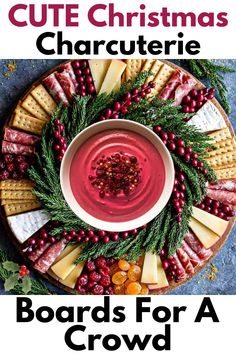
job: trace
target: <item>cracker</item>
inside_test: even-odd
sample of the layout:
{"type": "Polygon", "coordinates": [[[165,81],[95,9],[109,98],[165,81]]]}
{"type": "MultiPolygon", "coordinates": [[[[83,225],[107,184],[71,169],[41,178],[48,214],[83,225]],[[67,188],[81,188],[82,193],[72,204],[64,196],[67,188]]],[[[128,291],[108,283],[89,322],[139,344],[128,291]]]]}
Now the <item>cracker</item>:
{"type": "Polygon", "coordinates": [[[21,105],[21,101],[20,100],[14,112],[16,113],[30,115],[32,117],[35,117],[31,115],[29,113],[29,112],[22,107],[21,105]]]}
{"type": "Polygon", "coordinates": [[[215,172],[218,179],[231,179],[236,178],[236,167],[232,167],[234,168],[229,168],[217,170],[215,172]]]}
{"type": "Polygon", "coordinates": [[[16,190],[18,191],[10,190],[2,190],[1,189],[0,194],[1,199],[7,199],[11,200],[12,199],[17,200],[15,199],[22,200],[35,200],[37,199],[35,195],[30,191],[26,190],[20,190],[22,191],[16,190]]]}
{"type": "Polygon", "coordinates": [[[140,73],[142,65],[142,60],[140,59],[128,59],[127,61],[126,72],[125,70],[126,76],[126,80],[131,80],[133,81],[137,76],[140,73]]]}
{"type": "Polygon", "coordinates": [[[141,72],[142,70],[142,72],[146,71],[150,71],[152,66],[156,60],[154,59],[148,59],[146,60],[145,61],[143,65],[142,68],[141,72]]]}
{"type": "Polygon", "coordinates": [[[43,134],[42,133],[43,126],[47,123],[36,118],[34,118],[28,115],[26,115],[22,113],[21,114],[17,113],[14,117],[12,123],[12,127],[13,127],[32,133],[39,135],[43,134]]]}
{"type": "Polygon", "coordinates": [[[4,209],[7,217],[8,216],[19,214],[24,212],[33,210],[41,207],[40,203],[36,201],[32,201],[34,202],[20,203],[16,204],[12,204],[4,205],[4,209]]]}
{"type": "Polygon", "coordinates": [[[165,64],[164,64],[159,60],[155,60],[152,65],[150,69],[151,73],[153,74],[151,75],[146,79],[146,83],[149,83],[150,81],[154,81],[156,76],[157,76],[165,64]]]}
{"type": "Polygon", "coordinates": [[[230,131],[228,127],[224,128],[209,134],[208,135],[212,140],[213,138],[212,144],[214,144],[218,142],[220,142],[227,139],[232,138],[230,131]]]}
{"type": "Polygon", "coordinates": [[[35,99],[43,108],[49,115],[52,115],[56,109],[57,107],[56,103],[44,87],[42,84],[39,85],[31,91],[31,94],[35,99]]]}
{"type": "Polygon", "coordinates": [[[212,157],[207,159],[207,161],[213,169],[214,168],[218,166],[219,167],[221,166],[223,169],[225,165],[228,165],[233,163],[236,162],[236,150],[233,151],[219,155],[219,156],[212,157]]]}
{"type": "Polygon", "coordinates": [[[11,199],[12,200],[6,199],[2,199],[1,201],[1,205],[15,204],[30,203],[28,202],[32,203],[32,200],[25,200],[27,199],[22,200],[16,199],[17,200],[11,199]]]}
{"type": "Polygon", "coordinates": [[[223,169],[222,168],[226,169],[227,168],[232,168],[236,167],[236,162],[231,163],[227,164],[222,167],[223,166],[215,166],[214,168],[215,172],[217,170],[223,169]]]}
{"type": "Polygon", "coordinates": [[[212,150],[207,152],[208,156],[206,159],[207,160],[211,157],[217,156],[226,153],[231,152],[235,150],[236,150],[236,143],[234,139],[225,139],[229,141],[229,144],[227,144],[224,146],[215,150],[212,150]]]}
{"type": "Polygon", "coordinates": [[[44,110],[38,103],[34,98],[33,96],[29,94],[22,103],[22,107],[24,108],[34,116],[40,120],[47,122],[50,118],[49,116],[44,110]]]}
{"type": "Polygon", "coordinates": [[[217,149],[223,148],[226,147],[226,148],[232,144],[232,140],[234,140],[234,138],[228,138],[223,140],[222,140],[218,142],[215,142],[214,145],[217,149]]]}
{"type": "Polygon", "coordinates": [[[152,94],[156,94],[157,95],[163,88],[169,80],[174,72],[175,70],[168,65],[166,64],[164,64],[160,69],[159,71],[153,80],[154,81],[156,85],[154,89],[153,90],[152,94]]]}
{"type": "Polygon", "coordinates": [[[1,181],[0,184],[0,190],[22,190],[20,191],[27,190],[32,190],[34,186],[33,182],[29,180],[25,179],[19,180],[14,180],[8,179],[10,180],[1,181]]]}

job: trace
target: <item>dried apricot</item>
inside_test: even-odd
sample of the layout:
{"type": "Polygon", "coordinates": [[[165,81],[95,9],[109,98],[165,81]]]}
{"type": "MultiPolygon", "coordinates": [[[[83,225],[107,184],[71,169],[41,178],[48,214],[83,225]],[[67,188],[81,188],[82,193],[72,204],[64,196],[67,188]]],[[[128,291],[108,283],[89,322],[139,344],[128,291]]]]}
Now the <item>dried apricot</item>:
{"type": "Polygon", "coordinates": [[[117,263],[113,263],[115,264],[111,265],[110,270],[110,275],[113,276],[116,272],[120,271],[120,268],[119,268],[117,263]]]}
{"type": "Polygon", "coordinates": [[[127,288],[127,287],[132,281],[133,280],[127,279],[125,283],[125,287],[127,288]]]}
{"type": "Polygon", "coordinates": [[[147,286],[148,285],[142,284],[141,285],[141,289],[140,294],[143,295],[148,295],[149,294],[149,290],[147,286]]]}
{"type": "Polygon", "coordinates": [[[128,271],[130,269],[130,265],[126,260],[120,259],[122,260],[119,260],[118,264],[119,268],[123,271],[128,271]]]}
{"type": "Polygon", "coordinates": [[[117,285],[120,285],[124,283],[127,279],[127,273],[123,271],[119,271],[115,273],[112,277],[112,282],[117,285]]]}
{"type": "Polygon", "coordinates": [[[132,265],[129,270],[128,273],[128,278],[133,281],[136,281],[140,279],[141,275],[141,269],[140,267],[136,265],[132,265]]]}
{"type": "Polygon", "coordinates": [[[114,288],[114,294],[119,295],[124,295],[125,293],[125,287],[124,283],[120,285],[115,285],[114,288]]]}
{"type": "Polygon", "coordinates": [[[144,260],[144,256],[143,255],[139,257],[136,263],[138,266],[142,267],[143,265],[144,260]]]}
{"type": "Polygon", "coordinates": [[[136,295],[140,294],[141,289],[142,289],[141,285],[137,282],[131,282],[127,287],[125,291],[126,294],[129,295],[136,295]]]}

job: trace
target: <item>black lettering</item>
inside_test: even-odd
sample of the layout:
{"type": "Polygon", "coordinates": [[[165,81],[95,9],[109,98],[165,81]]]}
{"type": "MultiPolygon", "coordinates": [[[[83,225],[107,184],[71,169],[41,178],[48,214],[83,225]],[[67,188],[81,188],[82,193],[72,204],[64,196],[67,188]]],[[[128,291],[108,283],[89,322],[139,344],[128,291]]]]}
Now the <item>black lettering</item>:
{"type": "Polygon", "coordinates": [[[168,307],[163,306],[160,306],[156,307],[153,311],[153,317],[155,321],[162,323],[169,321],[171,317],[171,312],[168,307]],[[160,312],[163,312],[164,314],[164,316],[162,316],[161,317],[160,312]]]}
{"type": "Polygon", "coordinates": [[[118,41],[114,40],[110,41],[107,43],[106,49],[107,51],[110,55],[117,55],[118,53],[118,51],[113,49],[112,48],[113,45],[117,45],[118,43],[118,41]]]}
{"type": "Polygon", "coordinates": [[[154,41],[149,42],[147,47],[149,52],[151,53],[149,54],[156,55],[161,54],[162,52],[163,47],[161,42],[156,40],[152,40],[154,41]]]}
{"type": "Polygon", "coordinates": [[[96,306],[92,311],[91,315],[93,320],[98,323],[105,322],[109,322],[110,320],[110,298],[107,296],[105,296],[104,299],[104,306],[96,306]],[[101,317],[98,316],[99,312],[103,313],[101,317]]]}
{"type": "Polygon", "coordinates": [[[144,50],[144,46],[148,43],[146,42],[148,41],[144,40],[144,36],[142,35],[140,36],[138,36],[137,44],[139,49],[138,49],[140,54],[142,55],[146,55],[147,53],[145,49],[144,50]]]}
{"type": "Polygon", "coordinates": [[[103,339],[102,344],[105,349],[110,351],[114,351],[119,349],[121,345],[121,340],[118,336],[114,334],[112,334],[105,336],[103,339]],[[114,343],[113,345],[109,344],[109,341],[112,340],[114,341],[114,343]]]}
{"type": "Polygon", "coordinates": [[[134,53],[135,51],[135,43],[132,39],[129,43],[130,47],[129,49],[126,49],[126,44],[129,44],[124,41],[121,41],[120,44],[120,51],[122,55],[130,55],[134,53]]]}
{"type": "Polygon", "coordinates": [[[143,307],[143,303],[150,303],[151,301],[151,299],[147,297],[139,297],[141,298],[137,298],[136,303],[136,322],[142,322],[142,314],[145,312],[150,312],[150,307],[143,307]]]}
{"type": "Polygon", "coordinates": [[[31,322],[34,318],[34,314],[33,310],[31,310],[32,305],[32,301],[30,298],[24,297],[17,298],[17,322],[31,322]],[[24,314],[28,316],[23,316],[24,314]]]}
{"type": "Polygon", "coordinates": [[[87,347],[83,344],[75,344],[72,340],[72,336],[76,331],[80,331],[84,332],[86,329],[86,327],[81,325],[75,325],[71,327],[66,331],[64,339],[66,344],[70,349],[78,351],[87,349],[85,348],[87,347]]]}
{"type": "Polygon", "coordinates": [[[173,310],[174,310],[173,313],[173,322],[178,322],[180,321],[179,316],[180,312],[185,312],[187,308],[186,306],[176,307],[174,305],[173,310]]]}
{"type": "Polygon", "coordinates": [[[66,54],[71,55],[73,54],[73,46],[71,42],[67,40],[64,40],[64,42],[62,36],[63,32],[62,31],[58,31],[57,34],[57,54],[63,54],[63,46],[65,46],[67,47],[66,52],[66,54]]]}
{"type": "Polygon", "coordinates": [[[153,337],[152,344],[155,350],[156,349],[158,351],[166,350],[170,350],[171,348],[171,328],[170,324],[166,324],[165,327],[165,334],[159,334],[153,337]],[[164,344],[160,344],[159,342],[160,340],[164,341],[164,344]]]}
{"type": "Polygon", "coordinates": [[[54,49],[45,49],[44,44],[43,46],[43,41],[47,38],[53,38],[55,37],[55,33],[51,32],[44,32],[46,33],[42,33],[37,39],[36,44],[37,48],[42,54],[47,55],[52,55],[56,53],[54,49]]]}
{"type": "Polygon", "coordinates": [[[84,318],[83,317],[84,312],[89,312],[91,308],[90,306],[85,306],[83,307],[78,307],[77,310],[77,322],[83,322],[84,318]]]}
{"type": "Polygon", "coordinates": [[[190,40],[192,41],[187,42],[185,48],[186,52],[191,55],[196,55],[200,53],[200,51],[201,47],[199,42],[194,40],[190,40]]]}
{"type": "Polygon", "coordinates": [[[74,322],[74,312],[73,307],[60,306],[56,311],[56,317],[58,321],[62,323],[69,322],[74,322]],[[65,315],[67,316],[63,316],[63,312],[65,315]]]}
{"type": "Polygon", "coordinates": [[[209,317],[210,319],[211,317],[213,322],[219,322],[219,320],[212,303],[210,297],[204,297],[198,312],[194,322],[201,322],[202,318],[209,317]]]}
{"type": "Polygon", "coordinates": [[[102,44],[103,47],[105,45],[105,41],[103,40],[99,41],[95,41],[94,44],[94,54],[97,55],[99,54],[99,48],[102,44]]]}
{"type": "Polygon", "coordinates": [[[97,340],[101,339],[102,335],[100,334],[96,334],[98,335],[89,335],[88,338],[88,349],[91,350],[95,350],[94,344],[95,340],[97,340]]]}
{"type": "MultiPolygon", "coordinates": [[[[74,48],[75,52],[79,55],[90,55],[91,53],[91,42],[89,41],[80,40],[75,43],[74,48]]],[[[71,54],[73,53],[69,53],[67,54],[71,54]]]]}
{"type": "Polygon", "coordinates": [[[116,317],[115,318],[114,316],[112,321],[116,323],[120,323],[125,321],[126,320],[126,316],[125,315],[122,311],[126,310],[124,309],[126,308],[122,306],[118,306],[114,308],[113,312],[116,317]]]}
{"type": "Polygon", "coordinates": [[[140,335],[134,335],[133,339],[131,341],[128,336],[129,335],[122,335],[122,339],[123,338],[125,343],[126,343],[128,349],[130,350],[134,350],[136,345],[138,346],[139,350],[145,350],[146,347],[149,341],[152,336],[148,334],[147,336],[146,334],[143,340],[138,336],[140,335]]]}
{"type": "Polygon", "coordinates": [[[36,312],[36,316],[37,320],[43,323],[47,323],[53,320],[54,316],[54,312],[53,309],[47,306],[43,306],[39,308],[38,308],[36,312]],[[46,312],[46,316],[43,316],[43,312],[46,312]]]}

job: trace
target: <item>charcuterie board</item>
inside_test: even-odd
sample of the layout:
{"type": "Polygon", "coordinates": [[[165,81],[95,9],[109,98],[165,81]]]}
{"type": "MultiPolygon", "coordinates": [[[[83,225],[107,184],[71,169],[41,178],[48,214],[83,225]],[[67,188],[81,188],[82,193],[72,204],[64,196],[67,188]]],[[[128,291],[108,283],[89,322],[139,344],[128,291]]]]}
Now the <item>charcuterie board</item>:
{"type": "MultiPolygon", "coordinates": [[[[235,180],[236,176],[235,139],[234,131],[226,114],[214,96],[214,88],[208,89],[185,70],[167,61],[131,59],[126,62],[119,60],[77,60],[60,65],[44,75],[29,88],[13,110],[4,128],[1,161],[1,217],[8,234],[18,251],[31,266],[50,282],[69,293],[116,294],[164,294],[183,284],[202,270],[221,249],[228,237],[235,221],[234,208],[236,197],[235,180]],[[65,191],[60,189],[64,176],[63,167],[75,138],[83,136],[83,130],[100,120],[102,139],[108,141],[107,145],[116,144],[127,152],[110,151],[105,145],[101,161],[96,154],[93,160],[106,167],[89,166],[89,156],[99,148],[93,144],[101,138],[93,133],[81,156],[78,148],[78,170],[83,165],[84,174],[76,183],[81,183],[76,206],[71,207],[65,191]],[[153,170],[148,170],[148,164],[151,154],[150,145],[146,144],[147,136],[135,136],[135,124],[129,132],[123,126],[122,119],[150,127],[160,143],[174,161],[175,184],[168,183],[170,193],[164,207],[145,222],[138,223],[138,219],[150,211],[158,203],[164,189],[155,189],[155,180],[162,178],[155,172],[155,166],[159,162],[149,163],[153,170]],[[166,102],[166,110],[179,107],[175,112],[178,121],[180,112],[184,123],[200,142],[196,143],[195,138],[184,140],[177,130],[170,131],[164,119],[160,120],[164,124],[150,124],[145,115],[143,121],[137,120],[134,112],[142,107],[144,112],[157,109],[162,110],[161,102],[166,102]],[[48,166],[52,166],[52,155],[58,180],[57,190],[66,206],[64,212],[68,219],[62,222],[61,210],[54,209],[43,193],[47,189],[50,196],[50,179],[40,180],[39,170],[44,168],[36,160],[35,153],[39,154],[39,162],[48,152],[48,166]],[[110,97],[100,110],[95,119],[85,124],[72,134],[67,127],[75,109],[85,107],[86,96],[96,103],[103,93],[110,97]],[[158,227],[165,230],[165,221],[169,216],[180,237],[170,248],[171,239],[167,235],[160,241],[156,235],[158,227]],[[188,210],[185,205],[188,201],[188,185],[191,181],[191,177],[201,184],[204,178],[205,187],[196,190],[200,199],[189,204],[188,210]],[[134,249],[140,241],[142,250],[135,259],[133,249],[126,245],[132,242],[134,249]],[[78,220],[71,222],[75,227],[69,229],[69,220],[73,212],[78,216],[78,220]],[[138,226],[121,229],[123,221],[138,226]],[[113,128],[105,139],[107,121],[113,128]],[[97,227],[96,221],[99,217],[107,227],[97,227]],[[129,82],[125,92],[120,93],[122,83],[129,82]],[[179,229],[181,225],[188,228],[181,237],[179,229]],[[150,202],[145,211],[143,197],[150,202]],[[121,250],[117,253],[109,245],[115,245],[121,250]],[[92,214],[96,217],[86,219],[84,215],[92,214]],[[78,203],[82,205],[85,213],[81,213],[78,203]],[[143,191],[152,186],[147,196],[143,191]],[[50,138],[55,139],[48,149],[50,138]],[[118,175],[118,182],[114,182],[113,177],[118,175]],[[107,177],[106,173],[112,173],[112,179],[107,177]],[[204,154],[201,144],[206,144],[204,154]],[[120,140],[116,137],[119,129],[120,140]],[[136,146],[144,146],[143,151],[136,146]],[[139,190],[140,201],[136,196],[139,190]],[[135,80],[141,81],[134,86],[135,80]],[[88,219],[90,227],[86,229],[88,219]],[[91,209],[86,210],[91,202],[91,209]],[[110,209],[113,216],[109,218],[110,209]],[[131,109],[134,115],[129,116],[131,109]],[[113,129],[117,132],[114,138],[113,129]],[[205,141],[207,135],[210,142],[205,141]],[[183,224],[186,216],[187,224],[183,224]],[[153,103],[158,98],[158,104],[153,103]],[[121,251],[127,247],[128,251],[121,251]],[[194,127],[199,129],[196,133],[194,127]]],[[[165,162],[162,170],[169,175],[165,162]]],[[[164,177],[163,184],[167,183],[164,177]]]]}

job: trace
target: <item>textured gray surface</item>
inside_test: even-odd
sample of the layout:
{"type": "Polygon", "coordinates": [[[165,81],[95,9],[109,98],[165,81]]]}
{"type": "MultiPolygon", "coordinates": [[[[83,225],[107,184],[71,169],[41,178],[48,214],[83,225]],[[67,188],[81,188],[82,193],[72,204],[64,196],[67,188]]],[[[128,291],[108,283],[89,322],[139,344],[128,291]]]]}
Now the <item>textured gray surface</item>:
{"type": "MultiPolygon", "coordinates": [[[[219,270],[215,280],[208,280],[206,274],[210,268],[205,269],[197,276],[186,284],[171,293],[172,294],[236,294],[236,229],[234,229],[222,251],[216,256],[213,262],[219,270]]],[[[2,126],[13,105],[14,105],[24,92],[39,76],[61,62],[58,60],[18,60],[15,72],[8,77],[3,76],[8,70],[6,65],[11,60],[0,60],[0,122],[2,126]]],[[[230,116],[231,121],[236,129],[236,100],[235,96],[236,90],[235,86],[236,82],[236,73],[225,74],[225,79],[229,92],[229,100],[232,108],[232,112],[230,116]]],[[[16,251],[8,240],[2,225],[0,223],[0,247],[6,248],[11,255],[17,256],[16,251]]],[[[236,69],[236,60],[220,60],[216,63],[225,64],[236,69]]],[[[0,294],[4,293],[2,284],[0,281],[0,294]]]]}

